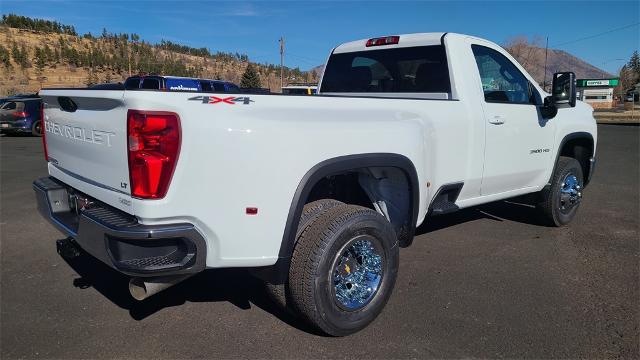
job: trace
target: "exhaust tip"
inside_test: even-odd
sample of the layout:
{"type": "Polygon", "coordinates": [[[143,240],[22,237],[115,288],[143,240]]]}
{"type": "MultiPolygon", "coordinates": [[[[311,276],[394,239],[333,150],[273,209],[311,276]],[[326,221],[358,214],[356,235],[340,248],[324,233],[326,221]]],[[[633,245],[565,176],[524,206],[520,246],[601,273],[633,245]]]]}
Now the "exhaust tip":
{"type": "Polygon", "coordinates": [[[140,278],[132,278],[129,282],[129,291],[132,297],[136,300],[141,301],[147,298],[148,294],[145,282],[140,278]]]}
{"type": "Polygon", "coordinates": [[[179,275],[143,278],[135,277],[130,279],[129,284],[129,291],[132,297],[136,300],[141,301],[146,299],[194,275],[195,274],[187,274],[185,275],[179,275]]]}

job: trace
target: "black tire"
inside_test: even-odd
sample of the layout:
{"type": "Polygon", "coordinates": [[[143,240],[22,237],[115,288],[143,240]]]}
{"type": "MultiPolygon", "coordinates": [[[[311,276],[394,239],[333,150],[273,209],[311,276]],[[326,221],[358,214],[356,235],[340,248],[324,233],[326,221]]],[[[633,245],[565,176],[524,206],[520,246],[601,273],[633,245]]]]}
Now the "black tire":
{"type": "Polygon", "coordinates": [[[42,121],[37,121],[33,123],[31,129],[31,134],[34,136],[41,137],[42,135],[42,121]]]}
{"type": "Polygon", "coordinates": [[[541,199],[537,206],[547,224],[558,227],[568,224],[574,217],[580,205],[584,183],[582,169],[579,162],[573,158],[561,156],[558,160],[552,177],[551,184],[541,191],[541,199]],[[578,185],[573,187],[574,180],[578,185]],[[568,195],[570,191],[574,195],[568,195]]]}
{"type": "MultiPolygon", "coordinates": [[[[304,206],[298,225],[296,236],[296,240],[303,230],[321,213],[336,206],[344,204],[342,202],[332,199],[320,199],[307,204],[304,206]]],[[[288,305],[287,284],[273,284],[265,281],[265,287],[267,294],[276,305],[282,309],[289,310],[288,305]]]]}
{"type": "MultiPolygon", "coordinates": [[[[396,234],[388,221],[380,214],[370,209],[353,205],[339,205],[321,213],[301,233],[293,253],[289,274],[288,291],[290,300],[297,313],[310,324],[326,334],[334,336],[345,336],[363,329],[379,315],[391,295],[397,275],[399,259],[399,252],[396,234]],[[340,290],[335,282],[341,270],[351,275],[351,263],[354,272],[363,269],[362,257],[354,254],[350,263],[342,262],[346,255],[352,254],[353,246],[364,241],[367,248],[372,250],[380,270],[377,284],[373,286],[378,290],[369,291],[366,299],[356,307],[350,308],[339,300],[337,294],[340,290]]],[[[368,287],[357,286],[353,289],[363,289],[368,287]]]]}

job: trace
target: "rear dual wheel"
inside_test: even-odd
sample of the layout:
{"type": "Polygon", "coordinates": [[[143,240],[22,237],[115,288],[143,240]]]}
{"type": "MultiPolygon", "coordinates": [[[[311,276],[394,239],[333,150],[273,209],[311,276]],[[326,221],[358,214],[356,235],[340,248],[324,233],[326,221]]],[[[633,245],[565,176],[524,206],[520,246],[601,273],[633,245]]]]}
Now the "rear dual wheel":
{"type": "Polygon", "coordinates": [[[399,253],[396,235],[390,224],[382,215],[368,208],[340,203],[333,200],[321,200],[321,203],[311,203],[306,206],[301,219],[296,245],[292,256],[288,281],[282,289],[286,306],[310,324],[325,333],[335,336],[344,336],[360,330],[365,327],[379,315],[391,294],[398,272],[399,253]]]}
{"type": "MultiPolygon", "coordinates": [[[[298,239],[301,233],[319,214],[336,206],[345,204],[341,202],[333,199],[322,199],[306,204],[304,207],[298,224],[298,228],[296,234],[296,239],[298,239]]],[[[291,303],[287,294],[288,284],[273,284],[266,282],[265,284],[267,293],[277,306],[287,311],[290,310],[287,305],[291,303]]]]}

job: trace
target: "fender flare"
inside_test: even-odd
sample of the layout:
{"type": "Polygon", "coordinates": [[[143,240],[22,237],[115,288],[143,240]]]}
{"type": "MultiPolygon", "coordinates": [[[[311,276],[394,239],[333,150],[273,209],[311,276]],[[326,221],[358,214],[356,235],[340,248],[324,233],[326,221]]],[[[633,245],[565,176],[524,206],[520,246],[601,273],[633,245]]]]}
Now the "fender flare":
{"type": "Polygon", "coordinates": [[[364,154],[346,155],[325,160],[317,164],[306,173],[300,182],[292,199],[279,253],[279,259],[289,259],[293,252],[298,223],[304,206],[312,188],[316,185],[318,181],[330,175],[354,169],[372,167],[393,167],[402,170],[409,181],[411,222],[412,226],[407,236],[409,244],[413,237],[417,220],[419,204],[419,186],[417,173],[415,167],[410,159],[402,155],[391,153],[366,153],[364,154]]]}
{"type": "MultiPolygon", "coordinates": [[[[564,136],[560,143],[556,153],[554,164],[548,181],[547,186],[550,184],[553,177],[553,173],[556,167],[559,160],[560,154],[562,150],[566,143],[572,140],[579,139],[585,139],[591,142],[592,146],[592,158],[595,151],[595,146],[593,136],[591,133],[585,132],[574,132],[568,134],[564,136]]],[[[590,176],[593,172],[591,168],[588,169],[590,170],[583,174],[584,178],[584,187],[588,184],[590,180],[590,176]]],[[[592,166],[591,164],[587,164],[587,166],[592,166]]]]}

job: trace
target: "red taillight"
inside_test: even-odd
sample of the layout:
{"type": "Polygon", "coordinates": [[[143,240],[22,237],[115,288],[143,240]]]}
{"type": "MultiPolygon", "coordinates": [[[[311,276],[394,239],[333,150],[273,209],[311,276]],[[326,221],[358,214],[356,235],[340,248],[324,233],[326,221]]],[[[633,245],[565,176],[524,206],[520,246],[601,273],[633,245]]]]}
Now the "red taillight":
{"type": "Polygon", "coordinates": [[[180,149],[180,120],[176,113],[168,112],[129,110],[127,118],[128,152],[129,171],[131,192],[132,196],[147,199],[160,199],[166,195],[177,161],[180,149]]]}
{"type": "Polygon", "coordinates": [[[387,37],[375,38],[369,39],[366,44],[366,47],[377,46],[385,45],[398,44],[399,42],[399,36],[385,36],[387,37]]]}
{"type": "Polygon", "coordinates": [[[24,111],[17,111],[13,113],[13,116],[18,118],[22,118],[30,116],[29,115],[29,113],[24,111]]]}
{"type": "Polygon", "coordinates": [[[42,139],[44,154],[45,159],[48,163],[48,152],[46,140],[46,123],[44,115],[44,103],[41,103],[40,108],[40,115],[41,127],[42,139]]]}

